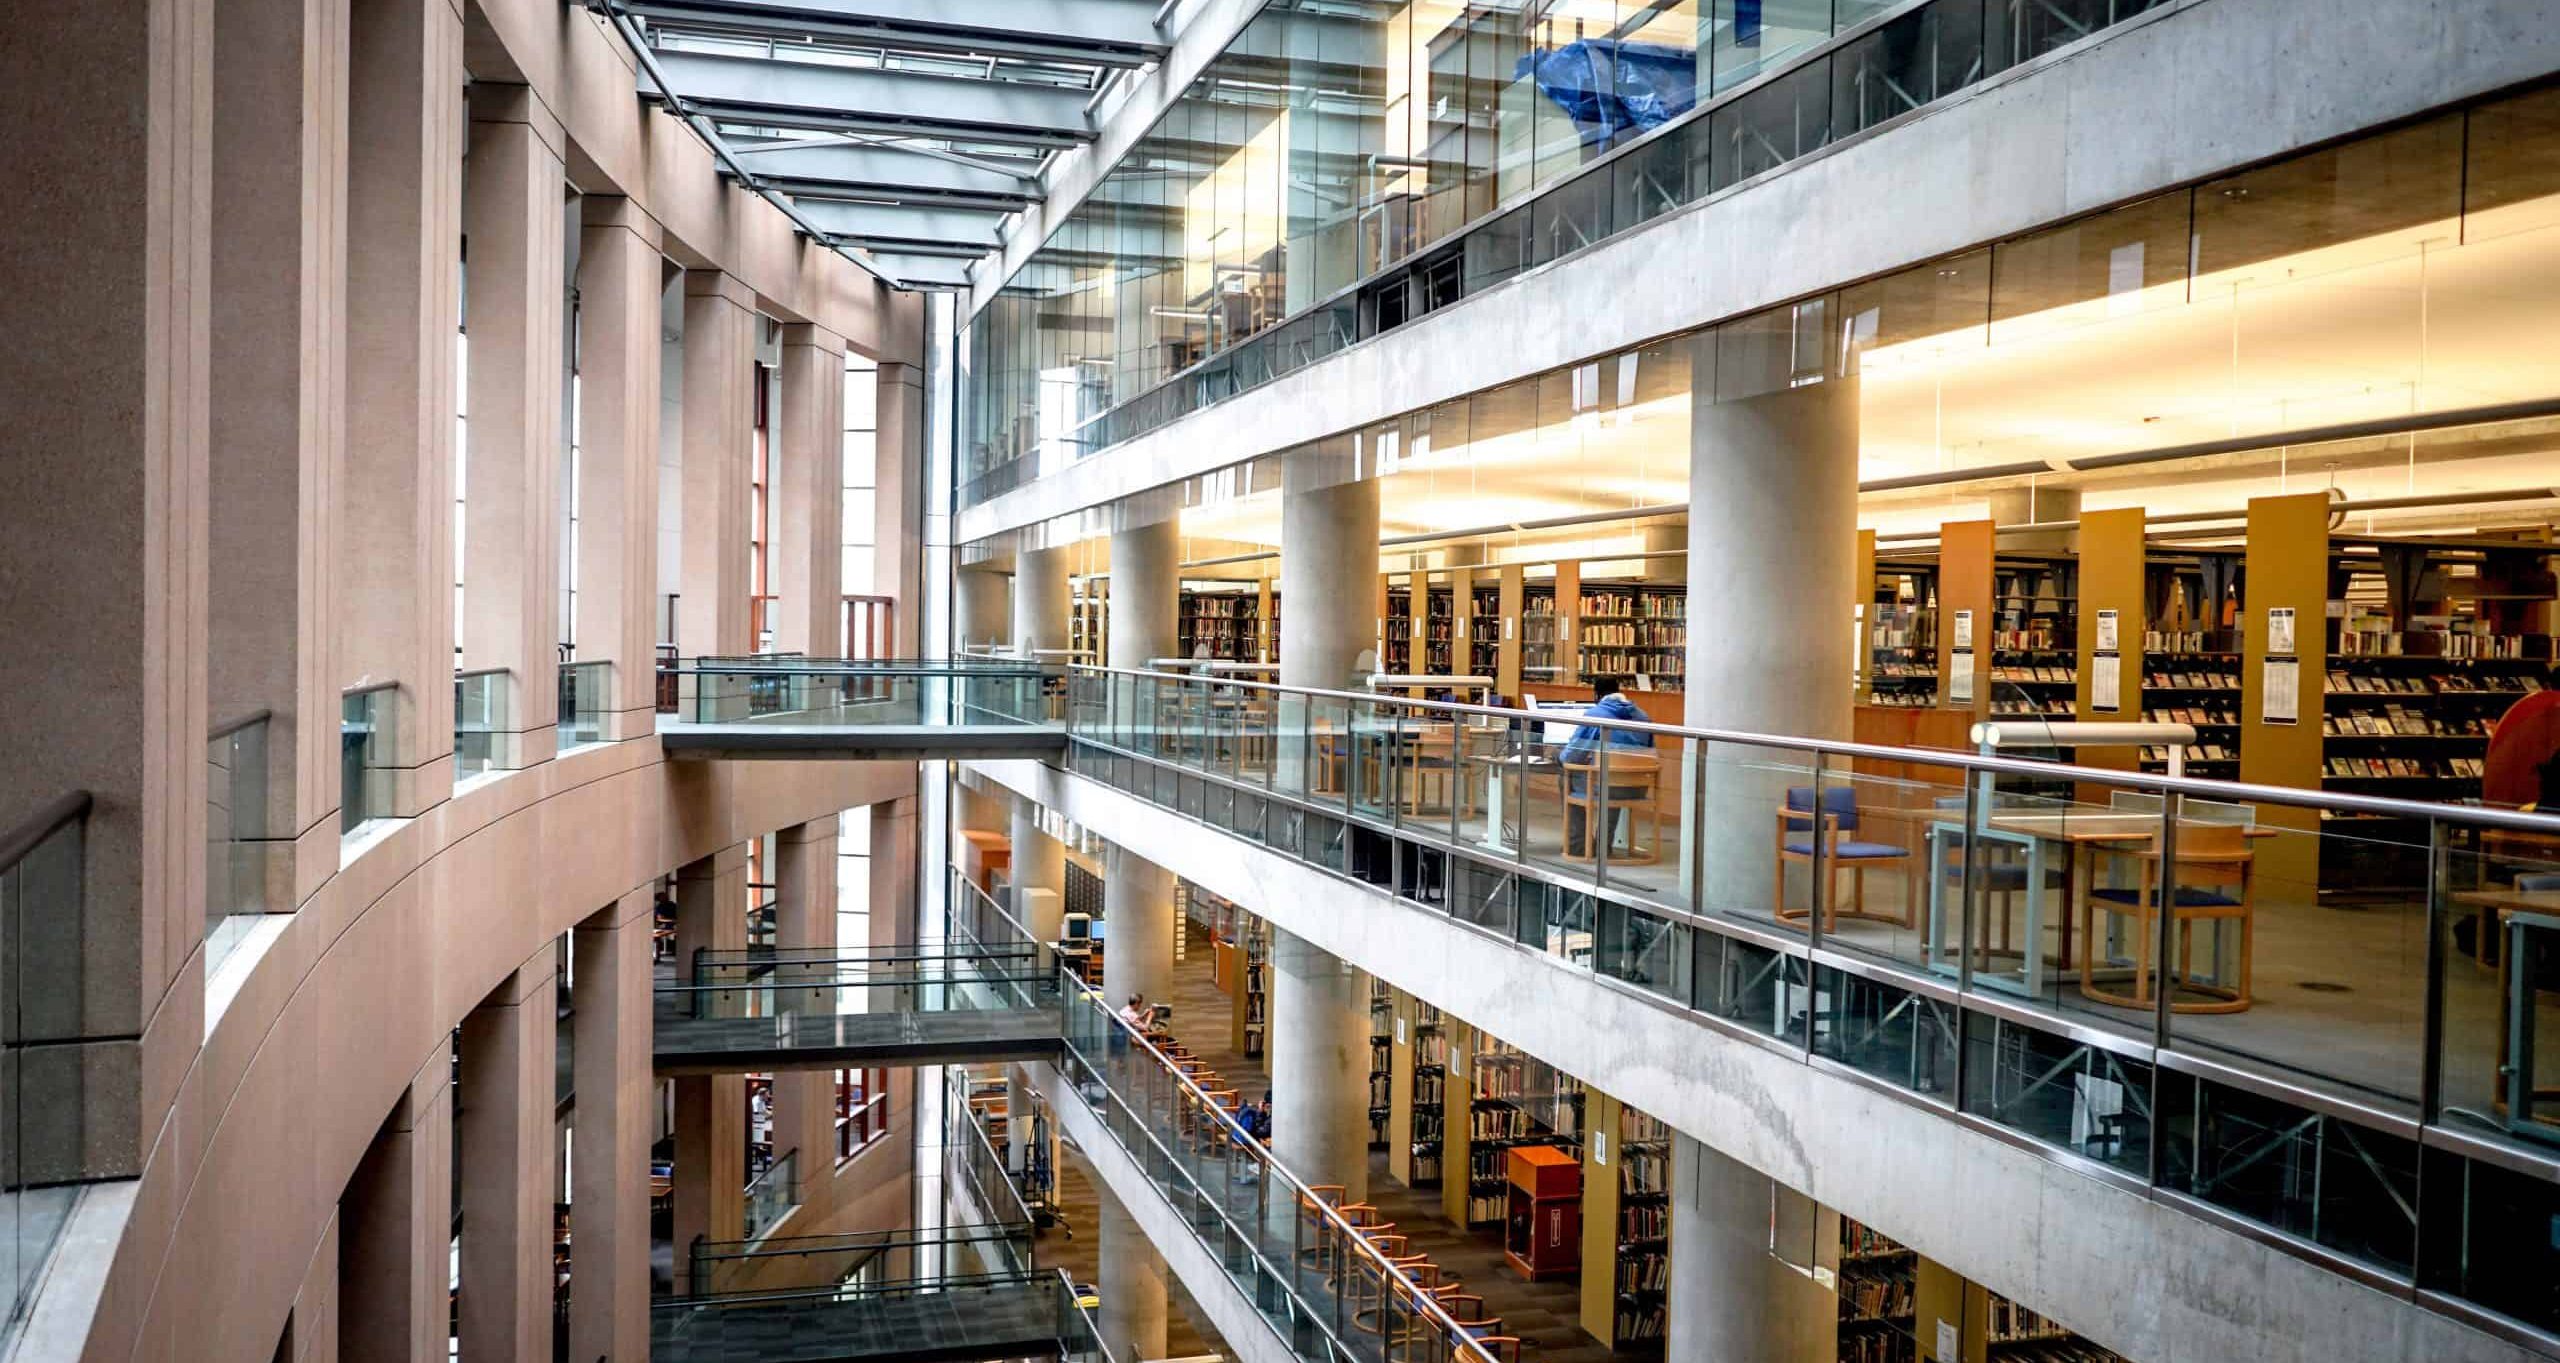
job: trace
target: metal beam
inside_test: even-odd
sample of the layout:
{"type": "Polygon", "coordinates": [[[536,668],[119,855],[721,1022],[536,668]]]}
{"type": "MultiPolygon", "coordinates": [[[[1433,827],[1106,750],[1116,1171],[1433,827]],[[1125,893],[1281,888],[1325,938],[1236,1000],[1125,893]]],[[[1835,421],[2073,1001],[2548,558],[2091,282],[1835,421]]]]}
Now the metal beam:
{"type": "Polygon", "coordinates": [[[969,285],[971,260],[906,253],[890,250],[871,253],[871,261],[882,273],[906,287],[928,289],[966,289],[969,285]]]}
{"type": "Polygon", "coordinates": [[[830,236],[856,240],[867,246],[964,247],[979,255],[1001,248],[1001,213],[878,203],[808,200],[796,205],[807,220],[830,236]]]}
{"type": "Polygon", "coordinates": [[[937,203],[952,207],[972,206],[1008,211],[1042,201],[1043,196],[1035,177],[1004,173],[959,159],[891,145],[848,143],[823,146],[797,145],[760,148],[752,140],[732,139],[730,148],[761,183],[802,198],[887,198],[901,202],[937,203]]]}
{"type": "Polygon", "coordinates": [[[789,128],[946,137],[1040,147],[1066,147],[1092,139],[1095,130],[1083,107],[1088,92],[1065,88],[874,69],[827,66],[796,61],[659,50],[656,63],[687,110],[721,120],[789,128]]]}
{"type": "Polygon", "coordinates": [[[1129,68],[1160,59],[1170,46],[1167,36],[1156,28],[1152,0],[624,0],[623,9],[651,20],[787,39],[811,39],[912,51],[1008,57],[1129,68]]]}

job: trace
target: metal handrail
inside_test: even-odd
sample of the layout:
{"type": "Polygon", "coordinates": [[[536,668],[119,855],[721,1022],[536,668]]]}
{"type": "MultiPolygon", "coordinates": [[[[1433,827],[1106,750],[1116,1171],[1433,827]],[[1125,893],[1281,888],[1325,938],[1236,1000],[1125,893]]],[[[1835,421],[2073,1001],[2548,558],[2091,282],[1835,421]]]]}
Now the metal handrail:
{"type": "Polygon", "coordinates": [[[10,870],[54,833],[73,822],[85,819],[95,803],[91,791],[74,790],[50,802],[0,838],[0,873],[10,870]]]}
{"type": "MultiPolygon", "coordinates": [[[[1211,1096],[1140,1031],[1104,1004],[1102,992],[1085,984],[1071,966],[1061,965],[1057,974],[1068,985],[1067,996],[1094,1004],[1095,1011],[1127,1035],[1129,1042],[1149,1056],[1197,1100],[1201,1109],[1214,1115],[1227,1138],[1253,1153],[1294,1192],[1301,1206],[1321,1209],[1322,1217],[1405,1290],[1421,1314],[1429,1316],[1466,1355],[1493,1363],[1492,1355],[1464,1331],[1428,1293],[1365,1239],[1334,1205],[1321,1199],[1278,1160],[1277,1156],[1212,1101],[1211,1096]]],[[[1005,907],[964,879],[961,883],[974,891],[1002,921],[1029,940],[1038,940],[1005,907]]],[[[1294,1282],[1286,1290],[1298,1295],[1294,1282]]]]}
{"type": "MultiPolygon", "coordinates": [[[[2169,795],[2428,820],[2490,828],[2560,835],[2560,816],[2472,805],[2441,804],[2387,797],[2201,779],[1935,749],[1925,749],[1590,716],[1582,716],[1232,679],[1207,680],[1187,675],[1076,664],[1075,673],[1126,677],[1190,687],[1208,686],[1485,718],[1507,722],[1558,722],[1738,746],[1792,750],[1822,756],[1923,763],[1971,772],[2090,782],[2169,795]]],[[[1073,706],[1069,707],[1068,730],[1073,733],[1073,706]]]]}
{"type": "Polygon", "coordinates": [[[725,1242],[699,1241],[693,1248],[695,1261],[740,1260],[800,1254],[885,1249],[946,1244],[976,1244],[1013,1241],[1029,1236],[1030,1229],[1027,1216],[1022,1223],[997,1222],[945,1227],[932,1232],[909,1229],[766,1238],[725,1242]]]}
{"type": "Polygon", "coordinates": [[[387,680],[342,687],[340,694],[342,699],[385,691],[397,691],[402,683],[395,678],[387,680]]]}

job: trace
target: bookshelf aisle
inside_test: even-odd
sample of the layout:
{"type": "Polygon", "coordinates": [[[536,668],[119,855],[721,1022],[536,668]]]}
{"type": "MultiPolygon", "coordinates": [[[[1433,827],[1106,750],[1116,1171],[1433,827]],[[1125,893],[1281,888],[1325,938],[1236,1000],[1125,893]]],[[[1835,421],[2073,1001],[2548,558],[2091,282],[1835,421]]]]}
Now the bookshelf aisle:
{"type": "Polygon", "coordinates": [[[1258,599],[1252,584],[1223,584],[1219,589],[1185,588],[1180,597],[1178,624],[1179,653],[1186,658],[1206,657],[1213,660],[1245,662],[1258,660],[1262,630],[1258,599]]]}
{"type": "Polygon", "coordinates": [[[1884,706],[1925,707],[1935,705],[1938,688],[1936,620],[1938,612],[1934,562],[1880,565],[1870,598],[1866,658],[1871,703],[1884,706]]]}
{"type": "Polygon", "coordinates": [[[1677,584],[1607,583],[1580,593],[1578,668],[1583,677],[1613,676],[1641,690],[1677,693],[1686,669],[1686,587],[1677,584]]]}
{"type": "Polygon", "coordinates": [[[2067,557],[2019,557],[1994,567],[1990,715],[2039,715],[2068,719],[2074,714],[2077,681],[2077,628],[2076,565],[2067,557]]]}
{"type": "MultiPolygon", "coordinates": [[[[2240,653],[2206,645],[2221,642],[2216,635],[2198,631],[2148,631],[2145,636],[2142,716],[2147,722],[2188,723],[2197,728],[2197,741],[2184,752],[2185,774],[2199,778],[2237,779],[2239,764],[2241,686],[2240,653]]],[[[2166,745],[2143,746],[2139,755],[2143,771],[2165,774],[2169,752],[2166,745]]]]}
{"type": "Polygon", "coordinates": [[[1613,1339],[1617,1347],[1661,1349],[1665,1333],[1669,1255],[1670,1133],[1666,1125],[1632,1108],[1622,1108],[1619,1119],[1619,1171],[1613,1321],[1613,1339]]]}
{"type": "Polygon", "coordinates": [[[1495,1038],[1478,1032],[1477,1049],[1472,1057],[1468,1136],[1469,1169],[1465,1221],[1470,1226],[1496,1224],[1504,1218],[1507,1204],[1508,1150],[1517,1147],[1548,1145],[1579,1155],[1583,1096],[1580,1083],[1495,1038]]]}
{"type": "Polygon", "coordinates": [[[1382,979],[1370,976],[1370,1067],[1368,1079],[1369,1148],[1374,1151],[1387,1150],[1392,1080],[1392,1041],[1393,991],[1382,979]]]}
{"type": "Polygon", "coordinates": [[[1839,1302],[1838,1360],[1842,1363],[1916,1363],[1918,1351],[1915,1333],[1918,1254],[1844,1215],[1840,1220],[1841,1253],[1837,1279],[1839,1302]]]}

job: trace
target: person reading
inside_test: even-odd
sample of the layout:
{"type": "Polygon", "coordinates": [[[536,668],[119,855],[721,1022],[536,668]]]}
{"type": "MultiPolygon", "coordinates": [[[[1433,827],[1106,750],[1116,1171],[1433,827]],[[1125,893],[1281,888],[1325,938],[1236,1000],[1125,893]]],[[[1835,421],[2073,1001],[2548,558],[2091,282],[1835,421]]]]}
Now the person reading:
{"type": "MultiPolygon", "coordinates": [[[[1653,734],[1644,731],[1585,724],[1577,727],[1559,754],[1570,797],[1586,798],[1592,769],[1598,764],[1600,747],[1649,751],[1655,746],[1653,734]]],[[[1622,693],[1615,678],[1603,676],[1594,679],[1595,702],[1583,713],[1585,718],[1643,722],[1648,717],[1622,693]]],[[[1591,851],[1585,846],[1587,814],[1585,805],[1568,803],[1566,841],[1568,856],[1589,857],[1591,851]]],[[[1606,795],[1612,803],[1610,837],[1624,817],[1624,807],[1616,802],[1643,799],[1651,793],[1649,784],[1622,784],[1612,780],[1606,795]]]]}

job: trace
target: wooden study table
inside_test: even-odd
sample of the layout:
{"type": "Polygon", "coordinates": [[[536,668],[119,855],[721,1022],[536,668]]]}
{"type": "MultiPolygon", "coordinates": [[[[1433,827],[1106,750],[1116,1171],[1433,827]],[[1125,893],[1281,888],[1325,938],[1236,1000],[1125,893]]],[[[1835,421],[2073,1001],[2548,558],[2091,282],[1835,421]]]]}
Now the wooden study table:
{"type": "MultiPolygon", "coordinates": [[[[2045,965],[2067,970],[2073,966],[2073,932],[2096,857],[2081,857],[2081,851],[2148,844],[2160,828],[2160,815],[2151,812],[2081,811],[1993,813],[1979,834],[1982,842],[2012,844],[2026,849],[2024,938],[2017,975],[1976,973],[1975,983],[2031,997],[2042,995],[2045,965]],[[2048,963],[2041,948],[2047,847],[2059,858],[2063,897],[2058,954],[2048,963]]],[[[1948,877],[1938,851],[1942,836],[1960,841],[1969,835],[1964,821],[1960,818],[1931,820],[1926,835],[1929,924],[1925,947],[1934,969],[1953,974],[1959,963],[1946,944],[1947,919],[1941,900],[1948,877]]],[[[2253,838],[2273,837],[2277,830],[2251,824],[2244,835],[2253,838]]],[[[2181,820],[2180,831],[2210,826],[2203,820],[2181,820]]]]}

